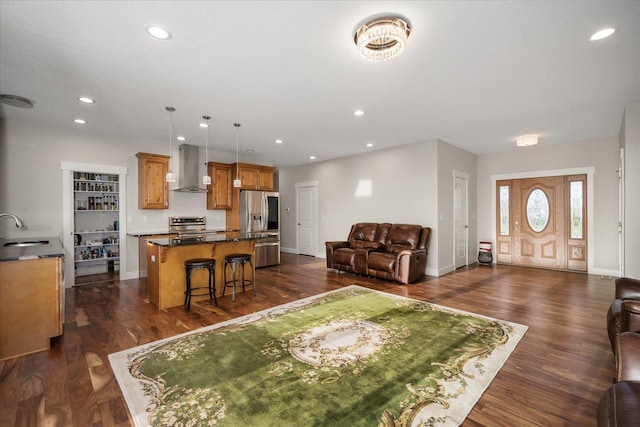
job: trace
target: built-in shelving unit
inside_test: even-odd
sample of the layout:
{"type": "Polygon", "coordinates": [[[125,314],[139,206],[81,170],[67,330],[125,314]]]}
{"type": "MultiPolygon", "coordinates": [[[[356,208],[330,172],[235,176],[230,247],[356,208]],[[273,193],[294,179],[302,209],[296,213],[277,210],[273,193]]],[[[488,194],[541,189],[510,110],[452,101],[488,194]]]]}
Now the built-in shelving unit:
{"type": "Polygon", "coordinates": [[[119,175],[87,173],[75,171],[73,180],[74,196],[74,252],[75,276],[83,276],[95,274],[117,274],[119,270],[119,258],[120,254],[119,237],[119,175]]]}

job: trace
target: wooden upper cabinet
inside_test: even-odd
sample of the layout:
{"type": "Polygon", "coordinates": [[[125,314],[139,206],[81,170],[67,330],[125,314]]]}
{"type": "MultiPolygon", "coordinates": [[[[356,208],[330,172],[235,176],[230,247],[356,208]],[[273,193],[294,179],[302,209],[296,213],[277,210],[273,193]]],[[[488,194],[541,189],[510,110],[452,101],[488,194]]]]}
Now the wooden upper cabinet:
{"type": "Polygon", "coordinates": [[[238,169],[238,175],[242,181],[240,189],[254,190],[274,191],[274,173],[275,169],[274,167],[241,163],[237,163],[236,166],[238,169]]]}
{"type": "Polygon", "coordinates": [[[148,153],[137,153],[138,161],[138,205],[139,209],[169,209],[169,186],[165,178],[169,168],[169,163],[170,157],[165,155],[152,154],[148,153]]]}
{"type": "Polygon", "coordinates": [[[215,162],[208,162],[207,167],[208,174],[211,178],[211,184],[207,186],[207,209],[226,210],[232,209],[233,167],[231,164],[227,164],[215,162]]]}

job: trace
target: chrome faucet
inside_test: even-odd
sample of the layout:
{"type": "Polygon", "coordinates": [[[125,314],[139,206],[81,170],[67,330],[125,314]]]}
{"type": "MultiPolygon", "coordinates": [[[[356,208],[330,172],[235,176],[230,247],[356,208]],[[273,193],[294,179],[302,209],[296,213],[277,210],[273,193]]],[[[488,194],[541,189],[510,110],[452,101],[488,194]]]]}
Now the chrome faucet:
{"type": "Polygon", "coordinates": [[[12,217],[15,221],[16,227],[19,228],[23,228],[24,226],[24,225],[20,219],[16,216],[12,214],[8,213],[0,213],[0,218],[5,216],[12,217]]]}

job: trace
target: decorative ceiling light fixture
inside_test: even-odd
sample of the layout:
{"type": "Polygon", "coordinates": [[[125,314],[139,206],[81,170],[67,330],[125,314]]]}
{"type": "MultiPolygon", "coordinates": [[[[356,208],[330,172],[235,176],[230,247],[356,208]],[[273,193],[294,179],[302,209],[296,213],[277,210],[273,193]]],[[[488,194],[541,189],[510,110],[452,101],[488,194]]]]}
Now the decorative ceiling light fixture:
{"type": "Polygon", "coordinates": [[[169,170],[165,177],[166,183],[174,183],[176,179],[175,175],[172,171],[171,165],[172,161],[172,147],[173,125],[173,119],[172,114],[176,108],[168,106],[164,109],[169,112],[170,119],[169,134],[169,170]]]}
{"type": "Polygon", "coordinates": [[[516,138],[516,143],[518,147],[523,147],[537,145],[539,141],[539,136],[537,135],[524,135],[516,138]]]}
{"type": "Polygon", "coordinates": [[[203,185],[210,185],[211,183],[211,176],[208,175],[208,152],[209,130],[209,125],[208,123],[211,118],[210,116],[205,115],[201,117],[205,120],[206,120],[206,124],[205,129],[206,127],[205,142],[205,160],[206,158],[205,167],[205,174],[202,178],[202,181],[203,185]]]}
{"type": "Polygon", "coordinates": [[[411,31],[410,25],[404,20],[396,17],[384,17],[371,20],[361,26],[355,34],[354,40],[360,54],[366,59],[370,61],[383,61],[391,59],[397,56],[404,50],[406,43],[411,31]]]}
{"type": "Polygon", "coordinates": [[[236,127],[236,178],[233,182],[233,187],[238,188],[242,186],[241,181],[239,178],[239,165],[238,167],[239,159],[239,129],[241,125],[240,123],[233,123],[234,127],[236,127]]]}

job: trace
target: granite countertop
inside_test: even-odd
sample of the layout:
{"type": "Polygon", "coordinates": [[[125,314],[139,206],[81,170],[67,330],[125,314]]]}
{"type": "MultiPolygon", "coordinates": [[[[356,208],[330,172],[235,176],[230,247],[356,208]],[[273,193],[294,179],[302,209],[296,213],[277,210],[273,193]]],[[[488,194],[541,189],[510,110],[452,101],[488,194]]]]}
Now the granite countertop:
{"type": "MultiPolygon", "coordinates": [[[[126,235],[137,237],[151,236],[155,235],[159,235],[178,234],[175,232],[170,232],[167,230],[163,230],[161,231],[128,231],[126,235]]],[[[228,232],[237,232],[238,230],[213,229],[212,229],[207,229],[201,232],[204,234],[225,233],[228,232]]]]}
{"type": "Polygon", "coordinates": [[[62,257],[65,255],[63,247],[58,237],[24,237],[20,238],[0,238],[0,261],[10,261],[42,258],[55,257],[62,257]],[[43,241],[49,242],[46,244],[31,246],[4,246],[8,243],[21,242],[38,242],[43,241]]]}
{"type": "Polygon", "coordinates": [[[214,234],[207,234],[198,239],[188,238],[190,237],[178,238],[166,238],[148,239],[147,242],[157,245],[167,247],[190,245],[232,242],[244,240],[256,240],[260,237],[252,233],[242,233],[235,231],[237,232],[218,232],[214,234]]]}

